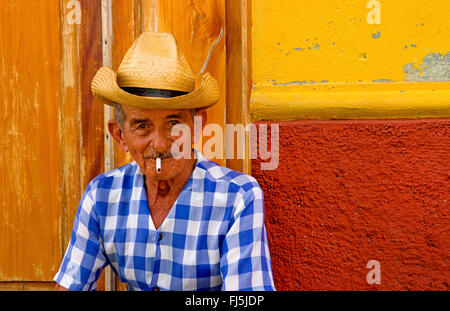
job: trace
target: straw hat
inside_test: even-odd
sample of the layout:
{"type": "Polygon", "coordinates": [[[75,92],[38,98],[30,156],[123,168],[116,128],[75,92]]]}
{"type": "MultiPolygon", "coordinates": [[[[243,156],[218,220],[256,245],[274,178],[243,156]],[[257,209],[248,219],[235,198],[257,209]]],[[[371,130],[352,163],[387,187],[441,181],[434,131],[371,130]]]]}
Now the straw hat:
{"type": "Polygon", "coordinates": [[[218,102],[220,94],[216,79],[208,73],[203,74],[199,87],[195,90],[195,78],[174,36],[170,33],[144,32],[132,45],[125,55],[118,69],[117,74],[109,68],[105,67],[100,68],[93,79],[91,86],[94,97],[109,105],[116,103],[151,109],[192,109],[212,106],[218,102]],[[126,91],[134,88],[141,88],[155,94],[164,93],[164,97],[148,96],[139,96],[126,91]]]}

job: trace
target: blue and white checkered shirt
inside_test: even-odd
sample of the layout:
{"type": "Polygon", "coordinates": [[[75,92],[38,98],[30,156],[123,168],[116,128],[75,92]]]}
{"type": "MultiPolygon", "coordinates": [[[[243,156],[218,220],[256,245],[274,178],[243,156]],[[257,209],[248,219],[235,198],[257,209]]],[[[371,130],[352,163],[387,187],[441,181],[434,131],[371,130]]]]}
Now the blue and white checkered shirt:
{"type": "Polygon", "coordinates": [[[274,290],[271,263],[264,221],[263,192],[253,177],[228,169],[208,160],[196,150],[197,162],[193,172],[163,223],[156,230],[151,217],[144,185],[144,177],[136,161],[98,176],[89,183],[80,203],[75,219],[71,238],[60,268],[54,278],[57,283],[71,290],[96,290],[97,280],[103,268],[109,264],[122,282],[126,282],[128,290],[151,290],[157,288],[164,290],[274,290]]]}

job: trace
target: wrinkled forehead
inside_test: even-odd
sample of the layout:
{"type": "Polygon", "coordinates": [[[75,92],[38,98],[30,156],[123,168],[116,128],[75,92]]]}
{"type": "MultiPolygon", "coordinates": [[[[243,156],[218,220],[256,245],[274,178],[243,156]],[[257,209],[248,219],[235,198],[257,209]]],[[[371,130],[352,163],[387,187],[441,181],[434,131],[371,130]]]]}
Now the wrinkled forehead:
{"type": "Polygon", "coordinates": [[[148,109],[126,105],[122,105],[122,108],[126,115],[127,119],[136,118],[140,118],[144,117],[151,120],[161,120],[169,118],[173,118],[186,119],[192,118],[192,117],[196,110],[188,109],[170,109],[166,110],[156,109],[148,109]]]}

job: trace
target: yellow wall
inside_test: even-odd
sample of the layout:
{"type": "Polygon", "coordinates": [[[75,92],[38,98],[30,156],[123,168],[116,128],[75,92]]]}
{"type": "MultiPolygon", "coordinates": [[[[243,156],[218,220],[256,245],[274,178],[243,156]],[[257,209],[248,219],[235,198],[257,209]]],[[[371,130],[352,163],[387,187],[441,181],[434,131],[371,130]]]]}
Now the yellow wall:
{"type": "Polygon", "coordinates": [[[274,112],[279,119],[336,118],[406,117],[450,116],[450,26],[450,2],[446,0],[421,1],[417,0],[410,1],[396,0],[387,1],[281,0],[259,0],[252,3],[252,64],[253,92],[251,102],[253,119],[272,119],[274,112]],[[373,19],[377,3],[379,3],[380,23],[373,19]],[[392,106],[399,102],[399,107],[392,106]]]}

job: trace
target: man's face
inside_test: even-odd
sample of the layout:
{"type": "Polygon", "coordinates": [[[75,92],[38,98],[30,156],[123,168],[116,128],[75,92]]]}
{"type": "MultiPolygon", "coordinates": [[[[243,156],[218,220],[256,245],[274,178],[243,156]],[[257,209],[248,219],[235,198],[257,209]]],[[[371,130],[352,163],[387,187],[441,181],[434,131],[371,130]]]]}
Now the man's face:
{"type": "MultiPolygon", "coordinates": [[[[172,178],[181,173],[187,166],[183,166],[185,159],[176,159],[172,157],[171,152],[172,144],[182,135],[181,131],[179,136],[171,136],[172,128],[178,124],[186,124],[190,129],[193,136],[194,124],[192,110],[152,110],[123,105],[121,106],[126,115],[126,119],[122,127],[122,142],[119,142],[123,150],[129,151],[133,158],[137,163],[142,171],[142,173],[148,177],[161,180],[167,180],[172,178]],[[156,158],[161,157],[162,171],[158,174],[156,171],[156,158]]],[[[189,148],[192,146],[184,146],[183,147],[189,148]]]]}

